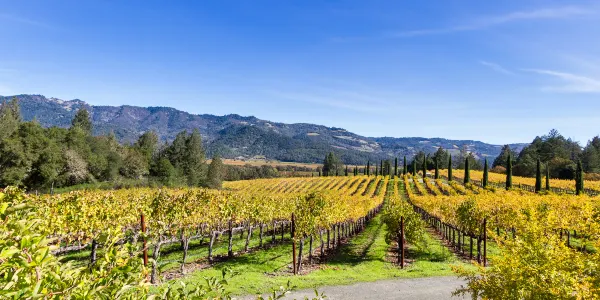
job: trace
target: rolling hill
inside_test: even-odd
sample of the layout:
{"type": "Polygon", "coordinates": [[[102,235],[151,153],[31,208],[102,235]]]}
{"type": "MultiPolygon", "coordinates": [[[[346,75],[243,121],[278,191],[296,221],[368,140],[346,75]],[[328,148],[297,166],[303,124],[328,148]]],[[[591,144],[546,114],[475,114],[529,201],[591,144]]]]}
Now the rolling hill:
{"type": "MultiPolygon", "coordinates": [[[[440,138],[402,137],[366,137],[355,134],[344,129],[304,123],[291,124],[272,122],[251,116],[247,117],[234,114],[219,116],[207,114],[193,114],[167,107],[105,106],[95,106],[78,99],[68,101],[37,95],[16,95],[19,100],[23,119],[27,121],[35,120],[46,127],[56,126],[68,128],[76,111],[81,108],[86,108],[91,114],[95,134],[104,134],[112,132],[122,143],[130,143],[136,140],[138,136],[149,130],[155,131],[163,141],[171,141],[178,132],[185,130],[191,131],[196,128],[200,130],[209,155],[217,152],[227,158],[239,158],[262,157],[284,161],[307,162],[320,162],[328,151],[336,151],[347,164],[363,164],[368,160],[372,161],[393,157],[412,156],[420,150],[430,153],[442,147],[456,155],[463,148],[477,156],[494,158],[500,153],[501,145],[494,145],[472,140],[451,140],[440,138]]],[[[511,144],[512,149],[519,150],[527,144],[511,144]]],[[[7,101],[15,96],[0,96],[0,102],[7,101]]]]}

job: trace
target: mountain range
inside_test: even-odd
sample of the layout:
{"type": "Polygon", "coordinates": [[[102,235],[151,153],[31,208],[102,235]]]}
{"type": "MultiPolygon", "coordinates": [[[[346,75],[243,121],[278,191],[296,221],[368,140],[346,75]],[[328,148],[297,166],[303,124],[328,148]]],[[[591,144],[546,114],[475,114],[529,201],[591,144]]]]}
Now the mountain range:
{"type": "MultiPolygon", "coordinates": [[[[440,138],[405,137],[365,137],[340,128],[304,123],[287,124],[262,120],[252,116],[242,116],[235,114],[220,116],[205,114],[192,114],[169,107],[105,106],[95,106],[78,99],[68,101],[37,95],[18,95],[14,96],[0,96],[0,103],[18,97],[22,118],[26,121],[35,120],[45,127],[69,127],[72,119],[78,109],[85,108],[90,112],[95,134],[113,133],[121,143],[133,143],[143,132],[154,130],[162,141],[171,141],[181,131],[199,129],[209,156],[218,152],[222,157],[243,159],[260,158],[309,163],[321,162],[328,152],[333,151],[339,154],[345,163],[354,164],[363,164],[368,160],[374,161],[403,156],[411,157],[419,151],[431,153],[442,147],[454,155],[459,153],[462,149],[472,153],[479,158],[487,157],[493,159],[500,153],[501,145],[495,145],[473,140],[452,140],[440,138]]],[[[528,144],[510,144],[513,150],[519,151],[528,144]]]]}

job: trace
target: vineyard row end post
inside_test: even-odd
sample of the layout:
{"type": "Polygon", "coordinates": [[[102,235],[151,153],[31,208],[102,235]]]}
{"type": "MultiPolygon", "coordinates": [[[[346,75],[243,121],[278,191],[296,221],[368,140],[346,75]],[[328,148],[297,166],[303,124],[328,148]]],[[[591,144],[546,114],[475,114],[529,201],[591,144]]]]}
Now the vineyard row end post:
{"type": "Polygon", "coordinates": [[[146,232],[145,218],[144,214],[141,214],[141,221],[140,219],[141,225],[141,229],[143,236],[143,258],[144,266],[147,266],[148,261],[147,242],[145,234],[146,232]]]}
{"type": "Polygon", "coordinates": [[[297,274],[296,257],[296,250],[295,231],[295,220],[294,215],[292,212],[291,219],[291,232],[292,244],[293,268],[293,274],[295,275],[297,274]]]}

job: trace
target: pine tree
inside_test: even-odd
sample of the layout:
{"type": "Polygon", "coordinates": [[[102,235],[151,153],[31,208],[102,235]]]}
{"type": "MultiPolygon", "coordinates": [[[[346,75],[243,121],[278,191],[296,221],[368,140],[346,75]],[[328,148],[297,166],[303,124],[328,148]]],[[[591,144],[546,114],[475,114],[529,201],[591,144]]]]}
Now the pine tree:
{"type": "Polygon", "coordinates": [[[508,190],[512,188],[512,158],[510,153],[509,152],[507,160],[506,175],[506,189],[508,190]]]}
{"type": "Polygon", "coordinates": [[[85,133],[90,134],[92,133],[92,124],[88,111],[84,108],[80,108],[77,112],[72,121],[72,127],[78,127],[82,129],[85,133]]]}
{"type": "Polygon", "coordinates": [[[487,158],[485,160],[484,166],[484,170],[482,184],[483,188],[486,188],[488,185],[488,180],[489,174],[488,176],[489,170],[489,168],[487,158]]]}
{"type": "Polygon", "coordinates": [[[403,161],[403,175],[406,175],[408,172],[408,168],[407,163],[406,156],[404,156],[403,161]]]}
{"type": "Polygon", "coordinates": [[[191,135],[187,138],[186,142],[184,158],[184,170],[187,177],[188,185],[193,186],[198,186],[202,184],[206,177],[205,160],[205,153],[203,147],[200,133],[198,129],[194,129],[191,135]]]}
{"type": "Polygon", "coordinates": [[[464,184],[466,184],[470,183],[470,171],[469,160],[467,157],[465,160],[464,181],[464,184]]]}
{"type": "Polygon", "coordinates": [[[545,188],[549,193],[550,189],[550,171],[548,163],[546,166],[546,181],[545,179],[546,186],[545,188]]]}
{"type": "Polygon", "coordinates": [[[434,177],[436,180],[439,179],[439,166],[438,159],[436,156],[435,161],[435,172],[434,177]]]}
{"type": "Polygon", "coordinates": [[[537,159],[536,168],[536,177],[535,188],[535,192],[538,193],[540,192],[542,188],[541,169],[541,163],[539,158],[537,159]]]}
{"type": "Polygon", "coordinates": [[[448,180],[450,183],[453,179],[452,170],[452,156],[450,155],[449,154],[448,171],[448,180]]]}

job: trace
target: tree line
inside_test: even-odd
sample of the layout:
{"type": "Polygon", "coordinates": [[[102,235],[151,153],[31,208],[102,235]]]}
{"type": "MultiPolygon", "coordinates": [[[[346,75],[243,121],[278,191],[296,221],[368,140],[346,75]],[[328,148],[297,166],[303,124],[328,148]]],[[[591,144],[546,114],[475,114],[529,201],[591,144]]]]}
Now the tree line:
{"type": "Polygon", "coordinates": [[[92,136],[93,126],[88,110],[81,109],[76,113],[69,128],[52,127],[44,128],[35,119],[29,122],[22,121],[18,100],[15,98],[0,105],[0,173],[0,186],[21,186],[33,190],[49,191],[54,188],[66,187],[83,184],[92,184],[104,182],[114,182],[116,186],[166,185],[171,186],[202,186],[220,188],[222,180],[233,180],[278,177],[282,171],[296,171],[303,168],[262,166],[225,166],[217,153],[208,164],[200,133],[197,129],[191,132],[181,131],[172,142],[161,142],[155,132],[149,131],[141,134],[135,143],[121,145],[113,134],[92,136]]]}
{"type": "MultiPolygon", "coordinates": [[[[589,141],[585,147],[581,147],[579,143],[564,137],[555,130],[551,130],[547,135],[538,136],[518,153],[505,144],[502,148],[500,155],[493,160],[489,171],[499,173],[507,173],[507,166],[510,165],[512,174],[516,176],[533,177],[542,173],[549,178],[566,179],[578,179],[581,173],[585,172],[586,179],[596,180],[600,178],[600,147],[600,139],[599,135],[589,141]]],[[[407,161],[406,156],[399,163],[398,158],[383,160],[376,162],[367,161],[365,167],[355,167],[348,172],[342,172],[344,163],[333,153],[328,154],[323,165],[321,174],[326,176],[339,175],[345,175],[349,173],[369,175],[396,175],[410,173],[415,173],[421,170],[446,169],[459,169],[484,170],[487,158],[478,158],[464,146],[454,155],[440,147],[434,153],[427,153],[420,151],[407,161]]]]}

